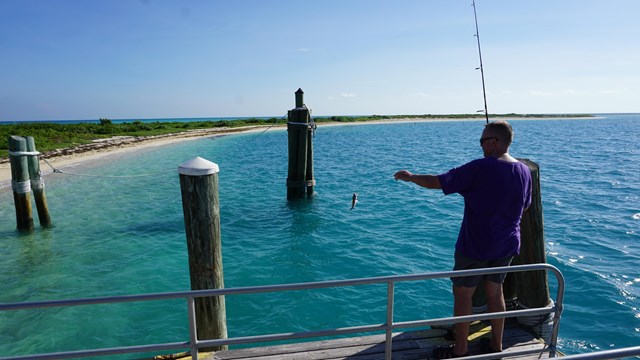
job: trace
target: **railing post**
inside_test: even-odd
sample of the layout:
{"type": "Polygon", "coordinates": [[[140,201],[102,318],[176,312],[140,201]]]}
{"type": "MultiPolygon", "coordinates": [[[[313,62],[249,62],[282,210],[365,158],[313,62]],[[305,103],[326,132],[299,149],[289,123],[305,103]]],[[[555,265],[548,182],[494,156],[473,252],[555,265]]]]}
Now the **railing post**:
{"type": "MultiPolygon", "coordinates": [[[[180,181],[189,261],[191,290],[217,289],[224,288],[220,233],[220,214],[218,190],[218,165],[202,158],[197,157],[179,166],[180,181]]],[[[197,339],[227,339],[225,296],[195,298],[195,308],[197,320],[197,339]]],[[[228,349],[227,345],[205,349],[215,351],[228,349]]]]}
{"type": "Polygon", "coordinates": [[[386,325],[385,348],[385,360],[392,360],[392,353],[393,349],[392,345],[393,339],[393,324],[394,302],[394,282],[391,280],[387,282],[387,304],[386,325]]]}
{"type": "Polygon", "coordinates": [[[197,321],[195,311],[195,300],[192,296],[187,298],[188,310],[189,327],[190,339],[190,348],[192,360],[198,360],[198,349],[197,326],[196,328],[197,321]]]}

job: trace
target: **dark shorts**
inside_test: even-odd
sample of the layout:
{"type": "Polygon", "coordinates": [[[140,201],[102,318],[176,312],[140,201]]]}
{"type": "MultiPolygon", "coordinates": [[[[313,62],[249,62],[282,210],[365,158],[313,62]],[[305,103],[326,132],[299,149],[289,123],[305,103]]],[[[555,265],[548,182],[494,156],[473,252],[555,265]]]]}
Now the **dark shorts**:
{"type": "MultiPolygon", "coordinates": [[[[513,258],[511,257],[495,260],[479,260],[466,257],[457,251],[455,253],[455,261],[454,270],[463,270],[496,267],[509,266],[513,258]]],[[[474,276],[456,277],[452,277],[451,280],[455,286],[470,287],[475,287],[484,279],[497,283],[502,284],[506,276],[506,273],[501,273],[495,274],[474,276]]]]}

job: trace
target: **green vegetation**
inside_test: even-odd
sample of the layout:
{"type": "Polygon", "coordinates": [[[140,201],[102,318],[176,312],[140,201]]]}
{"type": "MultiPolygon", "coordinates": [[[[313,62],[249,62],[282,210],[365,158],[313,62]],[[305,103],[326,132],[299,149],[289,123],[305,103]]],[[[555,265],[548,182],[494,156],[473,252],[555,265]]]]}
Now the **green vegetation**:
{"type": "MultiPolygon", "coordinates": [[[[255,118],[236,120],[185,122],[150,122],[134,121],[130,123],[114,123],[109,119],[103,118],[97,123],[63,124],[43,122],[23,123],[0,125],[0,158],[8,158],[8,139],[11,135],[26,136],[33,136],[38,150],[44,152],[58,149],[69,148],[83,144],[89,144],[92,140],[117,136],[152,136],[184,132],[189,130],[228,127],[259,126],[278,124],[285,124],[286,120],[279,118],[261,119],[255,118]]],[[[360,116],[343,116],[315,117],[314,121],[318,123],[327,122],[337,122],[346,123],[381,120],[408,119],[433,119],[440,118],[451,119],[484,118],[484,114],[435,115],[428,114],[421,115],[404,115],[384,116],[380,115],[360,116]]],[[[532,115],[510,114],[491,114],[490,118],[525,118],[564,117],[568,118],[577,117],[590,117],[591,115],[578,114],[564,115],[548,115],[540,114],[532,115]]]]}
{"type": "Polygon", "coordinates": [[[26,136],[33,136],[38,151],[44,152],[58,149],[69,148],[83,144],[91,143],[92,140],[117,136],[152,136],[184,132],[189,130],[226,127],[237,127],[255,125],[270,125],[275,123],[279,120],[284,124],[284,120],[273,118],[269,119],[252,119],[225,121],[179,122],[150,122],[134,121],[130,123],[114,123],[109,119],[99,119],[99,123],[64,124],[43,122],[23,123],[0,125],[0,158],[8,158],[8,139],[11,135],[26,136]]]}

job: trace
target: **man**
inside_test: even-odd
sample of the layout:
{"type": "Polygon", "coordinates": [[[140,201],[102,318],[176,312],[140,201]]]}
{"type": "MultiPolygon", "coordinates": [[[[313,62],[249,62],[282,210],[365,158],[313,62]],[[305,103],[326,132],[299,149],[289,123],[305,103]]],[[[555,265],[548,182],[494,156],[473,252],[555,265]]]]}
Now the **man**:
{"type": "MultiPolygon", "coordinates": [[[[394,174],[394,179],[410,182],[429,189],[442,189],[444,194],[459,193],[464,197],[464,215],[455,249],[455,270],[508,266],[513,258],[520,251],[520,223],[523,211],[531,204],[531,175],[527,166],[509,155],[509,147],[513,140],[513,128],[505,121],[490,122],[484,128],[480,142],[485,157],[470,162],[440,175],[417,175],[403,169],[394,174]]],[[[498,312],[505,311],[502,285],[506,274],[494,275],[467,277],[453,277],[454,316],[470,315],[472,310],[472,297],[477,285],[485,278],[488,312],[498,312]]],[[[434,348],[435,358],[461,357],[467,355],[469,322],[455,324],[456,338],[454,346],[434,348]]],[[[492,341],[482,343],[485,352],[502,352],[502,338],[504,326],[504,319],[492,319],[492,341]]]]}

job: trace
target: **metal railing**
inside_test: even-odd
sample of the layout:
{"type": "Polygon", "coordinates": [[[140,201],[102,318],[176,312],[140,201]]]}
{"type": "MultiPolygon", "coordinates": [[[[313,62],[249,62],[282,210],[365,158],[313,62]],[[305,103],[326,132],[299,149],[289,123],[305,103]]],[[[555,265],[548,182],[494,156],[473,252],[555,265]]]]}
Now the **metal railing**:
{"type": "MultiPolygon", "coordinates": [[[[391,360],[393,330],[491,319],[554,314],[554,325],[548,343],[548,350],[551,356],[555,356],[559,322],[563,306],[564,286],[564,277],[556,267],[548,264],[533,264],[515,266],[391,276],[303,283],[205,290],[107,297],[0,304],[0,311],[4,311],[100,304],[150,301],[186,298],[189,323],[189,341],[73,351],[9,357],[0,357],[0,360],[59,359],[125,354],[158,351],[189,350],[193,360],[197,360],[198,349],[219,346],[341,335],[381,331],[385,331],[385,359],[391,360]],[[372,284],[387,284],[387,293],[386,318],[384,323],[304,332],[275,334],[207,340],[197,340],[194,298],[243,294],[249,294],[369,285],[372,284]],[[393,321],[395,284],[400,282],[415,281],[443,278],[529,271],[546,270],[554,273],[557,280],[557,293],[555,301],[548,306],[539,308],[463,316],[401,322],[393,321]]],[[[531,353],[530,351],[510,352],[509,356],[531,353]]],[[[474,359],[482,359],[490,356],[473,356],[474,359]]]]}

